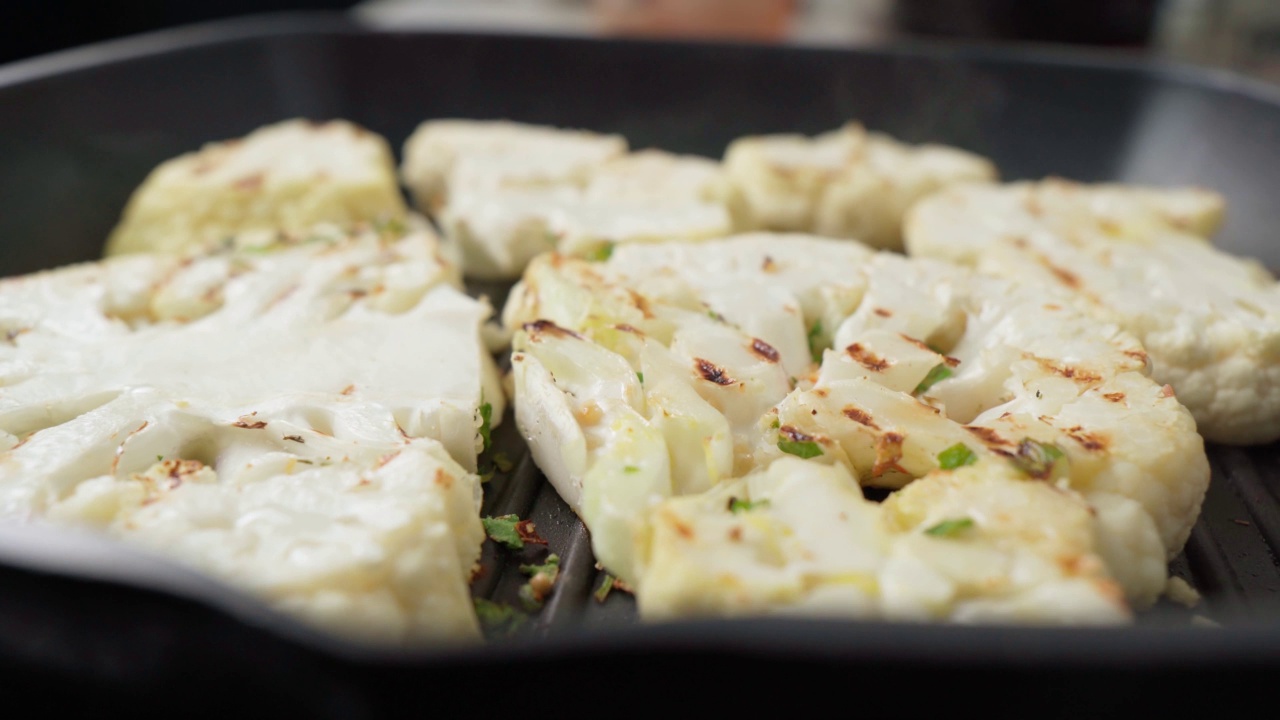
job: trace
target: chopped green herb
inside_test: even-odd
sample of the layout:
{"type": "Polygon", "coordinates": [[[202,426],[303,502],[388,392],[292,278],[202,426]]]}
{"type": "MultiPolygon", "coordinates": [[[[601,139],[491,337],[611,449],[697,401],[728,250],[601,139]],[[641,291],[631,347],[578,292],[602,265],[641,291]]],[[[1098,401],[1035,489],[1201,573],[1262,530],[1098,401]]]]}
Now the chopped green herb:
{"type": "Polygon", "coordinates": [[[614,243],[606,243],[595,248],[587,253],[585,257],[588,261],[597,262],[603,262],[608,260],[613,253],[614,247],[614,243]]]}
{"type": "Polygon", "coordinates": [[[156,461],[159,462],[163,462],[164,460],[164,456],[162,455],[157,455],[156,457],[156,461]]]}
{"type": "Polygon", "coordinates": [[[405,234],[407,229],[403,222],[397,218],[387,218],[374,221],[374,228],[377,233],[381,235],[391,234],[398,237],[405,234]]]}
{"type": "Polygon", "coordinates": [[[497,470],[504,473],[509,472],[513,469],[514,465],[513,461],[503,452],[499,451],[494,454],[492,459],[493,463],[497,470]]]}
{"type": "Polygon", "coordinates": [[[940,469],[949,470],[974,464],[978,460],[977,456],[969,447],[962,443],[956,443],[956,444],[942,451],[937,457],[940,469]]]}
{"type": "Polygon", "coordinates": [[[493,478],[495,474],[494,470],[491,466],[487,468],[481,468],[480,472],[478,473],[479,481],[483,484],[490,482],[493,478]]]}
{"type": "Polygon", "coordinates": [[[728,504],[729,511],[736,514],[742,512],[750,511],[755,509],[768,507],[770,504],[767,499],[756,501],[743,500],[735,497],[731,497],[728,504]]]}
{"type": "Polygon", "coordinates": [[[515,634],[528,620],[528,616],[517,609],[507,605],[497,603],[481,598],[475,598],[473,602],[477,617],[486,635],[490,637],[509,637],[515,634]]]}
{"type": "Polygon", "coordinates": [[[519,595],[526,608],[530,610],[536,610],[541,608],[543,603],[553,588],[559,574],[560,564],[560,558],[554,553],[549,555],[543,564],[524,564],[519,566],[519,570],[523,573],[530,576],[530,581],[520,588],[519,595]]]}
{"type": "Polygon", "coordinates": [[[952,371],[944,362],[931,369],[924,379],[920,382],[913,392],[913,395],[920,395],[937,383],[952,376],[952,371]]]}
{"type": "Polygon", "coordinates": [[[776,429],[780,428],[780,418],[775,417],[771,424],[770,428],[776,429]]]}
{"type": "Polygon", "coordinates": [[[597,602],[604,603],[613,588],[615,583],[615,579],[612,575],[606,574],[599,588],[596,589],[593,594],[597,602]]]}
{"type": "Polygon", "coordinates": [[[723,315],[716,312],[714,310],[708,309],[707,313],[710,318],[718,322],[723,323],[727,323],[726,319],[723,315]]]}
{"type": "Polygon", "coordinates": [[[637,473],[641,470],[638,466],[630,465],[626,465],[623,469],[624,473],[629,474],[633,474],[637,473]]]}
{"type": "Polygon", "coordinates": [[[484,517],[482,521],[486,534],[496,542],[503,544],[512,549],[517,550],[524,548],[524,541],[517,526],[521,521],[515,513],[496,517],[484,517]]]}
{"type": "Polygon", "coordinates": [[[1039,479],[1048,479],[1065,472],[1067,460],[1064,451],[1058,446],[1052,443],[1043,443],[1027,438],[1020,443],[1014,456],[1010,458],[1015,467],[1031,477],[1039,479]]]}
{"type": "Polygon", "coordinates": [[[823,451],[817,442],[813,441],[796,441],[783,439],[778,441],[778,448],[784,452],[790,454],[797,456],[803,459],[807,459],[824,455],[823,451]]]}
{"type": "Polygon", "coordinates": [[[816,320],[810,329],[807,337],[812,359],[816,363],[821,363],[823,351],[822,343],[823,329],[821,320],[816,320]]]}
{"type": "Polygon", "coordinates": [[[637,376],[640,383],[643,384],[644,382],[644,374],[641,372],[637,371],[637,376]]]}
{"type": "Polygon", "coordinates": [[[974,526],[975,522],[971,518],[965,517],[966,518],[949,519],[938,523],[930,527],[924,531],[927,535],[939,537],[952,537],[974,526]]]}
{"type": "Polygon", "coordinates": [[[482,421],[479,431],[483,441],[483,446],[482,451],[487,452],[492,445],[491,434],[492,406],[489,402],[483,402],[480,406],[479,410],[482,421]]]}

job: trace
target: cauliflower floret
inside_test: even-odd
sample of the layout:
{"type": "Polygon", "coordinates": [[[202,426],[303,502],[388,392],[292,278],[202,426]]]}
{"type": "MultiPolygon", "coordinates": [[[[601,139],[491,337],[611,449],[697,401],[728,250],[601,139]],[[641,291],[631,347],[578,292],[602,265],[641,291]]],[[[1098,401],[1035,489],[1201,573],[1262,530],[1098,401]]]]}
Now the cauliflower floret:
{"type": "Polygon", "coordinates": [[[159,165],[135,191],[107,245],[106,254],[149,252],[179,253],[250,231],[305,233],[317,224],[328,223],[343,225],[403,221],[407,212],[396,181],[393,156],[384,138],[343,120],[320,123],[292,120],[260,128],[241,139],[212,144],[159,165]]]}
{"type": "Polygon", "coordinates": [[[504,400],[493,361],[480,342],[480,326],[491,310],[456,289],[457,272],[441,258],[436,239],[424,230],[393,238],[368,230],[353,235],[279,242],[180,258],[163,255],[131,256],[0,281],[0,323],[11,329],[9,342],[0,344],[0,425],[8,442],[0,460],[0,519],[89,523],[115,536],[194,565],[326,628],[373,640],[397,642],[478,634],[466,586],[482,540],[476,457],[482,447],[483,403],[500,419],[504,400]]]}
{"type": "Polygon", "coordinates": [[[811,138],[792,134],[740,138],[729,145],[723,162],[732,184],[745,200],[745,212],[751,227],[780,231],[814,232],[820,235],[855,239],[877,248],[901,249],[903,215],[913,202],[951,184],[996,179],[996,169],[987,159],[953,148],[935,145],[909,146],[881,133],[869,133],[854,122],[843,127],[811,138]]]}
{"type": "Polygon", "coordinates": [[[628,154],[622,137],[503,122],[433,121],[424,123],[406,143],[403,176],[416,195],[418,205],[436,217],[448,237],[459,242],[468,276],[483,278],[515,278],[536,255],[551,250],[578,256],[607,255],[614,244],[700,240],[729,235],[742,208],[718,164],[711,160],[651,150],[628,154]]]}
{"type": "Polygon", "coordinates": [[[1152,359],[1154,379],[1171,385],[1196,418],[1200,433],[1212,441],[1235,444],[1265,443],[1280,437],[1280,286],[1257,262],[1232,257],[1177,229],[1208,231],[1217,225],[1222,199],[1203,191],[1093,188],[1054,181],[1036,185],[977,186],[949,191],[916,206],[908,226],[908,246],[912,253],[971,263],[985,273],[1010,278],[1038,288],[1055,287],[1102,321],[1115,323],[1138,338],[1152,359]]]}
{"type": "MultiPolygon", "coordinates": [[[[540,466],[592,530],[593,547],[605,565],[637,588],[645,615],[809,611],[963,620],[1120,620],[1154,600],[1165,585],[1165,561],[1182,548],[1210,478],[1204,445],[1187,410],[1148,377],[1148,357],[1133,336],[1072,309],[1070,296],[976,275],[951,265],[872,252],[850,241],[756,234],[701,243],[622,247],[603,263],[548,256],[535,261],[510,298],[503,320],[516,331],[513,357],[517,420],[540,466]],[[750,522],[724,512],[730,496],[757,499],[748,486],[760,473],[814,477],[827,465],[846,471],[846,481],[904,490],[922,518],[903,539],[859,529],[860,548],[839,551],[868,560],[856,570],[807,569],[813,545],[800,538],[792,520],[751,513],[750,522]],[[1023,550],[1016,539],[1035,535],[1035,520],[992,519],[976,545],[934,554],[939,545],[914,537],[958,496],[975,509],[986,492],[1037,508],[1035,519],[1061,512],[1060,539],[1023,550]],[[953,476],[965,479],[956,493],[916,489],[947,487],[953,476]],[[592,492],[607,500],[592,507],[578,499],[592,492]],[[828,584],[813,573],[845,577],[828,584]]],[[[867,512],[856,502],[830,497],[820,503],[851,516],[867,512]]]]}

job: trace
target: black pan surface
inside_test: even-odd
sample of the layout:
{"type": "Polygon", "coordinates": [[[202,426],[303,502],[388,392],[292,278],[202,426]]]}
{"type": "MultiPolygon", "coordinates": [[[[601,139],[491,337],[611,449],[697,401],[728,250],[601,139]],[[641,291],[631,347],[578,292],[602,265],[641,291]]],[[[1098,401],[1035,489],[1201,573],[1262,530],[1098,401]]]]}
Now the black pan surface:
{"type": "MultiPolygon", "coordinates": [[[[1227,74],[1103,58],[931,45],[867,49],[813,49],[366,30],[337,15],[294,15],[240,20],[159,33],[0,67],[0,274],[9,275],[95,258],[130,192],[156,163],[202,144],[289,117],[347,118],[386,136],[397,149],[418,122],[431,117],[503,118],[624,133],[633,144],[719,157],[728,140],[747,133],[823,131],[853,118],[911,141],[948,142],[992,157],[1008,180],[1054,174],[1080,180],[1204,185],[1222,191],[1230,204],[1220,246],[1279,268],[1280,90],[1227,74]]],[[[564,565],[556,593],[522,636],[481,647],[400,651],[363,648],[320,636],[209,580],[95,540],[0,534],[0,697],[36,691],[47,706],[84,702],[105,713],[161,701],[197,714],[243,711],[350,717],[399,711],[416,715],[447,710],[592,714],[781,708],[805,712],[833,701],[849,712],[916,716],[936,701],[943,711],[1049,716],[1216,711],[1268,694],[1270,671],[1280,670],[1280,569],[1273,551],[1280,539],[1280,446],[1210,449],[1214,477],[1199,524],[1172,569],[1205,595],[1193,610],[1165,603],[1122,630],[933,627],[828,621],[764,620],[638,626],[631,598],[616,592],[603,604],[591,598],[600,581],[585,530],[537,471],[508,419],[495,440],[517,464],[486,487],[485,513],[532,517],[564,565]]],[[[521,558],[487,545],[476,596],[514,601],[521,558]]]]}

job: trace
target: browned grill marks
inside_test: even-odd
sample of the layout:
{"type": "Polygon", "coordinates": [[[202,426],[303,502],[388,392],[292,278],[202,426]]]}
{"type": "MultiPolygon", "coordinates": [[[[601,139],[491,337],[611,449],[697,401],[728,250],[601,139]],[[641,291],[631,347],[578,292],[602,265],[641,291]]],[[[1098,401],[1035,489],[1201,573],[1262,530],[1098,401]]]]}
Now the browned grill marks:
{"type": "Polygon", "coordinates": [[[784,425],[779,428],[780,435],[794,442],[809,442],[815,439],[811,436],[789,425],[784,425]]]}
{"type": "Polygon", "coordinates": [[[846,352],[853,360],[869,370],[876,372],[882,372],[893,364],[886,359],[876,355],[858,343],[850,344],[846,349],[846,352]]]}
{"type": "Polygon", "coordinates": [[[753,338],[750,348],[752,352],[769,362],[776,363],[779,361],[779,354],[777,350],[766,342],[757,338],[753,338]]]}
{"type": "Polygon", "coordinates": [[[1066,430],[1066,434],[1087,450],[1094,451],[1106,451],[1108,444],[1108,438],[1104,434],[1095,431],[1091,432],[1086,430],[1081,426],[1076,425],[1066,430]]]}
{"type": "Polygon", "coordinates": [[[1126,397],[1123,392],[1113,392],[1104,394],[1103,397],[1108,400],[1114,402],[1122,402],[1126,397]]]}
{"type": "Polygon", "coordinates": [[[717,366],[709,361],[699,358],[695,358],[695,362],[699,372],[704,379],[719,385],[723,386],[732,385],[735,381],[726,375],[724,369],[717,366]]]}
{"type": "Polygon", "coordinates": [[[881,317],[887,318],[892,317],[893,313],[889,310],[885,308],[880,308],[878,307],[873,309],[873,313],[881,317]]]}
{"type": "Polygon", "coordinates": [[[865,411],[854,406],[847,406],[842,411],[843,415],[856,422],[870,428],[879,430],[879,426],[875,423],[871,415],[865,411]]]}
{"type": "Polygon", "coordinates": [[[231,424],[235,427],[245,429],[261,429],[266,427],[267,423],[266,421],[256,421],[251,423],[243,420],[238,420],[231,424]]]}
{"type": "Polygon", "coordinates": [[[991,445],[1009,445],[1013,443],[1002,437],[992,428],[977,426],[963,426],[965,430],[971,433],[980,439],[985,443],[991,445]]]}
{"type": "Polygon", "coordinates": [[[572,337],[578,339],[583,339],[582,336],[570,330],[563,328],[548,320],[540,319],[523,325],[523,329],[528,332],[544,333],[561,337],[572,337]]]}
{"type": "Polygon", "coordinates": [[[903,471],[898,462],[902,457],[902,447],[905,440],[904,436],[895,432],[885,432],[878,440],[876,446],[876,459],[872,471],[872,476],[879,476],[890,470],[903,471]]]}

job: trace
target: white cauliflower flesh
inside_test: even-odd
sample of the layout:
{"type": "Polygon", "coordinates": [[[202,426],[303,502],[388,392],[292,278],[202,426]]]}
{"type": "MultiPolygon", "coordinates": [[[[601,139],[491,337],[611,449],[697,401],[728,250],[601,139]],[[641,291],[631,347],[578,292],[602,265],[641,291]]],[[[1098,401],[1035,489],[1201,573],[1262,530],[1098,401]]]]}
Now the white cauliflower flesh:
{"type": "Polygon", "coordinates": [[[1073,294],[1079,305],[1103,321],[1115,323],[1138,338],[1152,357],[1154,379],[1170,385],[1196,418],[1200,433],[1209,440],[1231,444],[1259,444],[1280,439],[1280,284],[1258,263],[1221,252],[1188,231],[1207,232],[1217,225],[1221,210],[1220,197],[1199,191],[1100,188],[1055,182],[957,188],[923,202],[914,209],[908,225],[908,247],[912,254],[939,257],[972,265],[983,272],[1073,294]]]}
{"type": "Polygon", "coordinates": [[[179,253],[248,231],[304,233],[318,223],[345,225],[403,220],[406,210],[396,179],[394,161],[389,147],[382,137],[343,120],[319,123],[295,119],[259,129],[242,138],[212,144],[159,165],[135,191],[107,245],[107,254],[147,252],[179,253]]]}
{"type": "Polygon", "coordinates": [[[718,164],[708,159],[650,151],[626,154],[626,143],[620,137],[503,122],[435,121],[424,123],[406,144],[403,176],[416,195],[418,205],[436,218],[448,237],[459,243],[467,275],[479,278],[515,278],[537,254],[551,250],[578,256],[607,255],[614,244],[676,240],[693,241],[728,235],[733,229],[734,198],[718,164]]]}
{"type": "Polygon", "coordinates": [[[842,128],[812,137],[788,134],[739,138],[727,148],[723,164],[733,187],[742,197],[748,224],[759,229],[806,232],[833,237],[852,238],[875,247],[891,249],[902,248],[902,218],[913,202],[951,184],[996,179],[995,165],[977,155],[941,145],[909,146],[881,133],[870,133],[853,122],[842,128]]]}
{"type": "Polygon", "coordinates": [[[456,290],[456,271],[439,257],[436,238],[422,231],[395,238],[368,231],[347,237],[281,243],[182,258],[158,255],[130,256],[0,281],[0,409],[5,451],[0,456],[0,516],[11,521],[30,519],[91,523],[115,536],[193,564],[328,629],[389,643],[477,635],[467,584],[482,541],[476,457],[482,446],[483,403],[500,419],[503,399],[495,368],[479,337],[489,308],[456,290]]]}
{"type": "Polygon", "coordinates": [[[601,263],[549,255],[534,261],[508,301],[503,321],[515,331],[513,369],[518,424],[539,466],[588,526],[598,559],[637,589],[642,616],[807,611],[868,617],[1000,621],[1116,621],[1154,600],[1165,586],[1167,560],[1180,550],[1197,516],[1210,474],[1203,443],[1187,410],[1148,376],[1147,354],[1131,335],[1072,309],[1069,296],[1040,292],[941,263],[876,253],[849,241],[760,234],[697,243],[623,246],[601,263]],[[954,516],[979,527],[955,544],[926,531],[954,516]],[[863,501],[859,485],[906,489],[883,507],[863,501]],[[842,520],[805,526],[803,507],[842,520]],[[751,505],[750,512],[734,513],[731,496],[751,505]],[[910,523],[898,510],[911,498],[910,523]]]}

